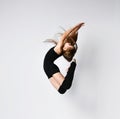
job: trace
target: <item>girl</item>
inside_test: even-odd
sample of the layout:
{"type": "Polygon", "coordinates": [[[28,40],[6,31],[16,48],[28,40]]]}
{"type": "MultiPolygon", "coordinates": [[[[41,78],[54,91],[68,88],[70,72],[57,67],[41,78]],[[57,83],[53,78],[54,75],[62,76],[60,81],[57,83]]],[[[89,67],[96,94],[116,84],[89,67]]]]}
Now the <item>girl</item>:
{"type": "Polygon", "coordinates": [[[53,41],[56,45],[49,50],[46,55],[44,61],[44,66],[43,64],[44,70],[49,79],[51,83],[56,89],[60,94],[64,94],[66,91],[67,90],[71,87],[73,79],[74,73],[76,66],[76,60],[72,58],[75,54],[77,50],[77,46],[76,41],[77,41],[78,31],[80,28],[80,27],[84,25],[84,23],[80,23],[73,27],[74,28],[69,29],[63,33],[59,41],[58,42],[54,41],[53,41]],[[61,56],[63,56],[66,60],[70,62],[71,61],[72,61],[67,73],[68,74],[64,77],[61,73],[57,65],[55,64],[54,63],[55,60],[61,56]]]}

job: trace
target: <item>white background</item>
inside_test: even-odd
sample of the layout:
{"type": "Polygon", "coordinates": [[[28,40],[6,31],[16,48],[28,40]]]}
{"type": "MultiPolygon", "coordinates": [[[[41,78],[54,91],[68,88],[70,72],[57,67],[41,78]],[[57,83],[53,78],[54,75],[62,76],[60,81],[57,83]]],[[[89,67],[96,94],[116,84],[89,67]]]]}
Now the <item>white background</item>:
{"type": "MultiPolygon", "coordinates": [[[[52,0],[46,0],[0,0],[0,119],[120,119],[120,49],[120,0],[52,0]],[[43,62],[45,54],[53,45],[49,43],[43,43],[44,40],[48,38],[54,38],[56,33],[61,32],[60,25],[66,29],[80,22],[85,22],[85,26],[79,30],[78,43],[79,48],[75,57],[77,61],[77,66],[73,83],[72,88],[63,95],[59,94],[52,86],[46,76],[43,69],[43,62]]],[[[62,71],[64,75],[69,64],[62,57],[56,62],[62,71]]]]}

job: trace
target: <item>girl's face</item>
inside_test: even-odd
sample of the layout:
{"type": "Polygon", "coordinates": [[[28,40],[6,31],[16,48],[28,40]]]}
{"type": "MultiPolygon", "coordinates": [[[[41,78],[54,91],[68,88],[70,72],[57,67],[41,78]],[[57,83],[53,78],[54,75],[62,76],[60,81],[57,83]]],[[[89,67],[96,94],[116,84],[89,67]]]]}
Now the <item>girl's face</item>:
{"type": "Polygon", "coordinates": [[[63,51],[69,51],[73,49],[74,47],[75,46],[71,45],[71,43],[65,43],[63,49],[63,51]]]}

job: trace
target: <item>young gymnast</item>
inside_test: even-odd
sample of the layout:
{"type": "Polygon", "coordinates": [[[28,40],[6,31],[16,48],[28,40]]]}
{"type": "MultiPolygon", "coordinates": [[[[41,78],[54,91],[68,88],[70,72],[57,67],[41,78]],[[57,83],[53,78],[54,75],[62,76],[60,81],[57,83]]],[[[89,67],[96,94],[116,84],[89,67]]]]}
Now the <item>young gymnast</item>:
{"type": "Polygon", "coordinates": [[[85,23],[80,23],[76,25],[72,28],[65,31],[62,35],[59,41],[57,42],[53,40],[53,41],[50,42],[54,42],[56,45],[49,50],[45,56],[43,66],[45,72],[49,79],[51,83],[60,94],[63,94],[71,87],[74,75],[74,73],[76,66],[76,60],[74,59],[73,58],[77,50],[77,45],[76,40],[77,42],[78,31],[84,24],[85,23]],[[55,60],[61,56],[63,56],[67,61],[71,62],[70,66],[67,73],[65,77],[62,75],[57,65],[55,64],[54,63],[55,60]]]}

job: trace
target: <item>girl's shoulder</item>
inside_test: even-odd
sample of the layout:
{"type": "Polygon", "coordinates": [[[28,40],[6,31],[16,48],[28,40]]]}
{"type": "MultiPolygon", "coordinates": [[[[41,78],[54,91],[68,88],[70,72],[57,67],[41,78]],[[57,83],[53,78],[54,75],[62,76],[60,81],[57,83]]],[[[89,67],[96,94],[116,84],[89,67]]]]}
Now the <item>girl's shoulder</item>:
{"type": "Polygon", "coordinates": [[[59,45],[58,43],[54,48],[54,50],[58,55],[62,55],[62,49],[59,45]]]}

